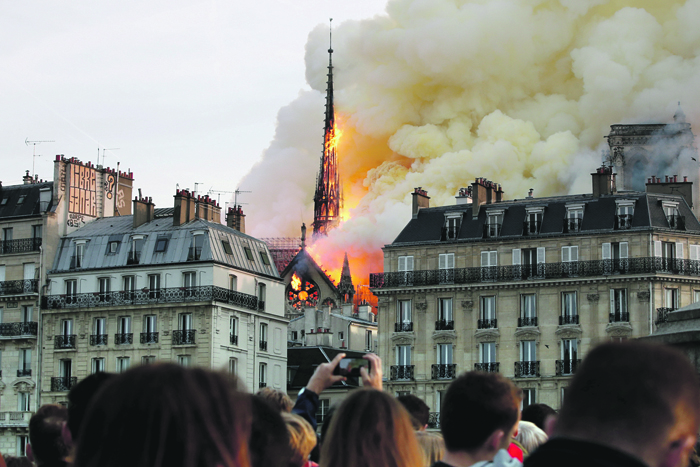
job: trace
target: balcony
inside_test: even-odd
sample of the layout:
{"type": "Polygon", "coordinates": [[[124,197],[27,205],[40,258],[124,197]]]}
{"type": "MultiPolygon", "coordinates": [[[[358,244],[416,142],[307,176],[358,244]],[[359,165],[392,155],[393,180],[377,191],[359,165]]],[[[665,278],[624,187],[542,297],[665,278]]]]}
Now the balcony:
{"type": "Polygon", "coordinates": [[[267,341],[265,341],[261,340],[259,343],[259,349],[262,351],[267,351],[267,341]]]}
{"type": "Polygon", "coordinates": [[[26,411],[12,411],[10,412],[0,412],[0,427],[28,427],[29,421],[34,412],[26,411]]]}
{"type": "Polygon", "coordinates": [[[74,269],[79,269],[83,267],[84,265],[84,257],[81,255],[72,255],[70,258],[70,262],[69,269],[73,270],[74,269]]]}
{"type": "Polygon", "coordinates": [[[54,349],[60,350],[61,349],[76,349],[76,335],[56,335],[54,338],[54,349]]]}
{"type": "Polygon", "coordinates": [[[633,215],[627,214],[622,215],[616,215],[615,219],[614,230],[623,230],[630,229],[632,225],[633,215]]]}
{"type": "Polygon", "coordinates": [[[454,330],[454,321],[452,320],[437,320],[435,323],[435,330],[454,330]]]}
{"type": "Polygon", "coordinates": [[[188,252],[187,261],[195,261],[200,260],[201,256],[202,247],[194,247],[190,246],[188,252]]]}
{"type": "Polygon", "coordinates": [[[657,308],[657,319],[655,323],[656,324],[664,323],[668,321],[668,315],[671,311],[672,313],[676,308],[663,307],[661,308],[657,308]]]}
{"type": "Polygon", "coordinates": [[[233,345],[238,345],[238,335],[231,334],[230,337],[230,344],[233,345]]]}
{"type": "Polygon", "coordinates": [[[431,379],[435,380],[438,379],[454,379],[456,376],[456,364],[433,364],[431,370],[431,379]]]}
{"type": "Polygon", "coordinates": [[[563,220],[563,233],[576,233],[581,231],[582,218],[570,218],[563,220]]]}
{"type": "Polygon", "coordinates": [[[501,229],[502,225],[501,223],[486,223],[483,227],[483,238],[492,238],[499,237],[501,233],[501,229]]]}
{"type": "Polygon", "coordinates": [[[680,215],[671,215],[667,217],[667,221],[670,228],[676,230],[685,230],[685,217],[680,215]]]}
{"type": "Polygon", "coordinates": [[[18,369],[17,372],[17,377],[31,377],[32,371],[30,368],[25,368],[27,369],[18,369]]]}
{"type": "Polygon", "coordinates": [[[196,330],[187,329],[189,330],[174,330],[172,333],[172,345],[195,345],[195,340],[196,330]]]}
{"type": "Polygon", "coordinates": [[[520,361],[514,363],[514,375],[516,378],[529,377],[540,377],[540,361],[520,361]]]}
{"type": "MultiPolygon", "coordinates": [[[[451,283],[456,285],[492,282],[515,282],[525,280],[554,280],[570,278],[605,276],[621,274],[638,275],[669,274],[693,277],[700,277],[700,261],[658,257],[642,257],[638,258],[627,258],[570,262],[542,263],[534,265],[514,265],[450,269],[451,283]]],[[[406,272],[370,273],[370,288],[385,288],[438,285],[444,284],[444,270],[421,270],[406,272]]]]}
{"type": "Polygon", "coordinates": [[[5,337],[9,338],[29,336],[30,337],[36,337],[38,332],[38,322],[18,322],[16,323],[4,323],[0,324],[0,337],[5,337]]]}
{"type": "Polygon", "coordinates": [[[0,254],[6,254],[23,253],[39,251],[42,242],[42,238],[26,238],[28,239],[23,239],[0,241],[0,254]]]}
{"type": "Polygon", "coordinates": [[[566,376],[573,375],[580,364],[582,359],[570,359],[568,360],[557,360],[555,363],[555,372],[556,376],[566,376]]]}
{"type": "Polygon", "coordinates": [[[538,221],[532,221],[526,220],[523,224],[523,235],[526,236],[536,235],[539,234],[541,227],[541,221],[537,220],[538,221]]]}
{"type": "Polygon", "coordinates": [[[141,305],[150,305],[164,303],[174,303],[208,301],[222,302],[252,310],[258,310],[260,302],[256,296],[230,290],[215,286],[202,286],[198,287],[182,287],[158,289],[158,294],[154,294],[148,289],[129,291],[118,291],[102,293],[88,293],[65,295],[49,295],[42,298],[42,308],[49,309],[84,308],[141,305]]]}
{"type": "Polygon", "coordinates": [[[492,362],[488,363],[475,363],[474,368],[475,371],[487,372],[491,372],[494,373],[499,372],[500,363],[498,362],[492,362]]]}
{"type": "Polygon", "coordinates": [[[430,411],[429,416],[428,428],[435,429],[440,429],[441,425],[440,424],[440,412],[431,412],[430,411]]]}
{"type": "Polygon", "coordinates": [[[264,311],[265,309],[265,301],[258,299],[257,302],[257,309],[260,311],[264,311]]]}
{"type": "Polygon", "coordinates": [[[266,382],[259,382],[259,388],[265,388],[267,386],[266,382]]]}
{"type": "Polygon", "coordinates": [[[108,335],[106,334],[92,334],[94,335],[90,335],[90,345],[93,346],[104,346],[108,344],[108,335]]]}
{"type": "Polygon", "coordinates": [[[579,315],[575,314],[577,315],[569,315],[559,316],[559,325],[578,325],[579,323],[579,315]]]}
{"type": "Polygon", "coordinates": [[[477,329],[494,329],[498,327],[497,319],[481,319],[477,320],[477,329]]]}
{"type": "Polygon", "coordinates": [[[132,265],[139,264],[140,262],[141,252],[139,251],[130,251],[127,258],[127,265],[132,265]]]}
{"type": "Polygon", "coordinates": [[[140,333],[140,343],[143,344],[157,344],[159,340],[159,333],[157,332],[144,332],[140,333]]]}
{"type": "Polygon", "coordinates": [[[133,344],[133,333],[118,333],[114,335],[115,344],[118,345],[122,345],[133,344]]]}
{"type": "Polygon", "coordinates": [[[38,293],[38,279],[30,279],[28,280],[2,281],[0,283],[0,295],[4,296],[9,295],[34,294],[38,293]]]}
{"type": "Polygon", "coordinates": [[[413,323],[411,322],[402,322],[398,323],[395,323],[395,332],[413,332],[413,323]]]}
{"type": "Polygon", "coordinates": [[[70,391],[77,383],[77,377],[51,377],[51,392],[57,392],[70,391]]]}
{"type": "Polygon", "coordinates": [[[538,318],[536,317],[521,317],[519,318],[518,319],[518,327],[534,327],[538,326],[538,318]]]}
{"type": "Polygon", "coordinates": [[[609,316],[609,323],[628,322],[629,322],[629,312],[624,311],[622,312],[618,312],[610,313],[609,316]]]}
{"type": "Polygon", "coordinates": [[[410,381],[414,380],[414,365],[391,365],[390,368],[390,381],[410,381]]]}

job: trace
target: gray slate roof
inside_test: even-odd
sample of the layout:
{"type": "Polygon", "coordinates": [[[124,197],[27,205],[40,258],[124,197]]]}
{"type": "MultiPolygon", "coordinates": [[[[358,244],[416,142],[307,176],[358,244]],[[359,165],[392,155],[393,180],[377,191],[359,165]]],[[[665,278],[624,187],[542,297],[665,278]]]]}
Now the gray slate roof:
{"type": "MultiPolygon", "coordinates": [[[[24,185],[0,186],[0,203],[7,198],[4,204],[0,204],[0,218],[9,218],[36,215],[40,214],[40,190],[43,188],[49,188],[52,192],[53,186],[53,182],[37,183],[24,185]],[[23,203],[18,204],[19,198],[24,195],[23,203]]],[[[52,207],[50,202],[47,211],[52,207]]]]}

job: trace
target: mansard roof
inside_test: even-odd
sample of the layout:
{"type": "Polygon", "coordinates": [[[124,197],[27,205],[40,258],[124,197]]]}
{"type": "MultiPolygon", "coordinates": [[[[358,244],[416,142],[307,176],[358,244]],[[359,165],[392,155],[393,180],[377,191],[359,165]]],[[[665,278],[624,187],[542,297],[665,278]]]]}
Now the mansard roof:
{"type": "MultiPolygon", "coordinates": [[[[53,189],[53,182],[36,183],[7,186],[0,186],[0,217],[1,219],[38,215],[42,212],[40,204],[40,193],[42,189],[48,189],[51,193],[53,189]],[[17,202],[23,197],[21,204],[17,202]]],[[[51,201],[44,210],[47,211],[51,209],[51,201]]]]}
{"type": "Polygon", "coordinates": [[[280,277],[265,243],[257,239],[218,223],[197,219],[179,226],[174,226],[172,217],[158,217],[135,228],[133,226],[133,215],[101,218],[90,223],[62,238],[54,263],[52,272],[71,270],[71,258],[75,253],[75,240],[87,240],[83,261],[83,269],[93,269],[123,267],[127,266],[131,237],[142,235],[145,239],[138,266],[148,266],[184,263],[199,264],[209,262],[214,262],[254,273],[276,278],[280,277]],[[199,260],[187,261],[194,232],[205,232],[204,241],[199,260]],[[155,252],[158,239],[167,239],[167,246],[164,252],[155,252]],[[110,254],[108,248],[110,242],[118,242],[117,253],[110,254]],[[232,254],[227,254],[223,242],[228,242],[232,254]],[[252,259],[248,259],[246,248],[252,253],[252,259]],[[262,257],[267,257],[267,265],[262,257]]]}
{"type": "Polygon", "coordinates": [[[413,244],[444,243],[443,230],[447,213],[461,213],[461,224],[456,238],[447,241],[452,242],[467,242],[492,241],[496,238],[483,234],[489,212],[503,211],[502,227],[496,239],[515,239],[522,237],[528,208],[543,207],[542,225],[538,233],[527,238],[544,238],[554,236],[596,234],[616,231],[615,226],[617,202],[624,200],[634,201],[634,213],[629,231],[656,230],[700,234],[700,224],[682,196],[629,191],[597,197],[590,195],[573,195],[543,198],[530,198],[498,202],[481,206],[476,219],[472,215],[472,204],[466,204],[419,209],[416,218],[412,218],[389,247],[413,244]],[[564,223],[567,213],[567,205],[582,204],[584,208],[583,218],[579,232],[565,234],[564,223]],[[677,203],[680,216],[684,217],[685,225],[684,230],[672,229],[669,225],[663,209],[663,201],[677,203]]]}

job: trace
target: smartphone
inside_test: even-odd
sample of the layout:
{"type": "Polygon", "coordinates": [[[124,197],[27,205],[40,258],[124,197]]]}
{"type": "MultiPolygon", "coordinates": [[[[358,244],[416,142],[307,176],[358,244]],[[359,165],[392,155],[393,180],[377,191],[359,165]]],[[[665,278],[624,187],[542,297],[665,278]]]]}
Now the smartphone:
{"type": "Polygon", "coordinates": [[[370,372],[370,361],[362,358],[342,358],[339,363],[334,370],[333,374],[348,377],[360,377],[360,367],[366,367],[367,371],[370,372]]]}

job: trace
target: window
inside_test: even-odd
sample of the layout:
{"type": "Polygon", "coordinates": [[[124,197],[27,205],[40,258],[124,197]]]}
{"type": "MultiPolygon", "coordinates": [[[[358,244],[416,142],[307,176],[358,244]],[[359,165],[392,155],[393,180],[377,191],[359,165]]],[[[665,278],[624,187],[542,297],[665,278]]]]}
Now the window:
{"type": "Polygon", "coordinates": [[[237,374],[238,361],[237,358],[231,358],[230,357],[229,362],[228,370],[230,374],[237,374]]]}
{"type": "Polygon", "coordinates": [[[264,310],[265,308],[266,292],[266,284],[262,283],[258,283],[258,309],[260,310],[264,310]]]}
{"type": "Polygon", "coordinates": [[[520,362],[534,362],[537,360],[536,355],[536,341],[532,340],[525,341],[520,341],[520,362]]]}
{"type": "Polygon", "coordinates": [[[578,246],[563,246],[561,251],[562,253],[562,262],[575,262],[579,260],[578,253],[578,246]]]}
{"type": "MultiPolygon", "coordinates": [[[[480,360],[482,364],[491,364],[496,363],[496,342],[485,342],[480,344],[480,360]]],[[[490,371],[484,368],[483,371],[490,371]]]]}
{"type": "Polygon", "coordinates": [[[23,204],[27,196],[26,194],[21,194],[16,202],[17,205],[22,204],[23,204]]]}
{"type": "Polygon", "coordinates": [[[396,319],[395,332],[409,332],[413,331],[412,315],[411,304],[411,300],[398,300],[397,305],[397,312],[396,319]]]}
{"type": "Polygon", "coordinates": [[[373,334],[371,330],[367,330],[366,333],[366,346],[365,350],[368,351],[372,351],[374,350],[373,341],[373,334]]]}
{"type": "Polygon", "coordinates": [[[700,302],[700,290],[694,290],[693,293],[693,303],[697,303],[700,302]]]}
{"type": "Polygon", "coordinates": [[[95,318],[93,322],[93,334],[91,337],[91,345],[107,345],[106,320],[103,316],[99,318],[95,318]]]}
{"type": "Polygon", "coordinates": [[[454,329],[453,314],[453,306],[452,298],[438,298],[438,323],[435,330],[450,330],[454,329]]]}
{"type": "Polygon", "coordinates": [[[454,256],[453,252],[448,254],[439,254],[439,258],[440,280],[441,283],[449,283],[454,282],[454,256]]]}
{"type": "Polygon", "coordinates": [[[232,249],[229,241],[225,240],[222,240],[222,246],[224,250],[224,252],[228,255],[233,255],[232,249]]]}
{"type": "Polygon", "coordinates": [[[143,316],[143,331],[144,335],[141,340],[141,343],[150,344],[158,342],[157,320],[157,316],[153,314],[143,316]]]}
{"type": "Polygon", "coordinates": [[[183,287],[187,288],[191,288],[196,286],[196,272],[183,272],[183,287]]]}
{"type": "Polygon", "coordinates": [[[526,208],[526,219],[524,224],[523,235],[530,235],[539,234],[541,227],[544,208],[542,207],[537,207],[535,208],[526,208]]]}
{"type": "Polygon", "coordinates": [[[166,251],[169,241],[169,239],[164,237],[159,237],[161,238],[157,238],[154,251],[157,253],[161,253],[166,251]]]}
{"type": "Polygon", "coordinates": [[[497,328],[497,323],[495,307],[496,296],[480,296],[480,317],[477,328],[482,329],[497,328]]]}
{"type": "Polygon", "coordinates": [[[73,260],[73,268],[83,268],[85,249],[85,243],[75,243],[75,254],[73,260]]]}
{"type": "Polygon", "coordinates": [[[448,365],[453,363],[453,344],[437,344],[437,364],[442,365],[448,365]]]}
{"type": "Polygon", "coordinates": [[[610,289],[610,322],[629,322],[629,317],[627,309],[627,289],[610,289]]]}
{"type": "Polygon", "coordinates": [[[65,337],[72,336],[73,334],[73,320],[71,319],[63,319],[65,320],[61,320],[61,334],[65,337]]]}
{"type": "Polygon", "coordinates": [[[557,368],[557,375],[572,375],[576,368],[578,359],[577,350],[577,339],[562,339],[561,346],[561,357],[562,361],[559,368],[557,368]]]}
{"type": "Polygon", "coordinates": [[[33,321],[33,306],[29,305],[23,305],[21,311],[21,322],[24,323],[28,323],[33,321]]]}
{"type": "Polygon", "coordinates": [[[127,264],[139,264],[142,250],[144,243],[144,238],[141,236],[131,238],[130,243],[130,248],[127,260],[127,264]]]}
{"type": "Polygon", "coordinates": [[[156,299],[160,298],[161,278],[160,274],[148,274],[149,290],[149,299],[156,299]]]}
{"type": "Polygon", "coordinates": [[[107,277],[98,278],[99,294],[99,301],[104,302],[108,301],[110,298],[111,278],[107,277]]]}
{"type": "Polygon", "coordinates": [[[29,442],[28,435],[18,435],[16,439],[17,439],[17,446],[16,455],[19,457],[26,457],[26,447],[29,442]]]}
{"type": "Polygon", "coordinates": [[[512,252],[512,265],[517,266],[514,270],[514,275],[526,279],[536,277],[540,277],[544,275],[545,251],[545,247],[539,247],[537,248],[513,249],[512,252]]]}
{"type": "Polygon", "coordinates": [[[265,351],[267,350],[268,332],[268,325],[265,323],[261,323],[260,326],[260,350],[264,350],[265,351]]]}
{"type": "Polygon", "coordinates": [[[233,291],[237,291],[237,276],[235,275],[230,275],[229,278],[229,290],[233,291]]]}
{"type": "Polygon", "coordinates": [[[411,345],[396,345],[396,365],[401,366],[411,366],[411,345]]]}
{"type": "Polygon", "coordinates": [[[629,266],[628,259],[628,242],[611,242],[611,243],[602,243],[602,258],[604,261],[604,272],[608,274],[616,272],[626,272],[629,266]]]}
{"type": "Polygon", "coordinates": [[[59,373],[60,377],[64,380],[64,386],[69,388],[70,382],[69,380],[72,374],[72,359],[61,359],[59,362],[59,373]]]}
{"type": "Polygon", "coordinates": [[[200,260],[203,246],[204,242],[204,234],[196,234],[192,237],[187,259],[189,261],[193,261],[200,260]]]}
{"type": "Polygon", "coordinates": [[[684,219],[680,214],[678,208],[678,202],[662,201],[663,210],[669,227],[673,229],[685,229],[684,219]]]}
{"type": "Polygon", "coordinates": [[[267,386],[267,364],[265,363],[260,363],[259,366],[259,387],[262,388],[267,386]]]}
{"type": "Polygon", "coordinates": [[[156,361],[156,357],[154,356],[143,356],[141,360],[141,364],[144,365],[154,364],[156,361]]]}
{"type": "Polygon", "coordinates": [[[481,278],[483,281],[496,280],[497,278],[497,251],[481,251],[481,278]]]}
{"type": "Polygon", "coordinates": [[[270,261],[268,256],[266,252],[262,251],[259,252],[262,261],[264,265],[270,265],[270,261]]]}
{"type": "Polygon", "coordinates": [[[562,310],[560,320],[560,325],[573,324],[579,324],[579,320],[577,310],[577,294],[574,290],[573,292],[562,292],[561,296],[562,304],[562,310]]]}
{"type": "Polygon", "coordinates": [[[582,222],[584,210],[584,205],[580,204],[574,205],[567,205],[566,207],[567,211],[564,226],[564,232],[579,232],[581,229],[582,222]]]}
{"type": "Polygon", "coordinates": [[[118,333],[122,334],[126,334],[131,332],[131,317],[129,316],[122,316],[118,318],[118,333]]]}
{"type": "Polygon", "coordinates": [[[244,246],[244,250],[246,257],[249,261],[253,261],[254,259],[252,251],[248,246],[244,246]]]}
{"type": "Polygon", "coordinates": [[[0,205],[3,206],[7,204],[9,197],[10,196],[3,198],[1,202],[0,200],[0,205]]]}
{"type": "Polygon", "coordinates": [[[31,376],[31,371],[32,349],[19,349],[19,356],[18,377],[25,376],[31,376]]]}
{"type": "Polygon", "coordinates": [[[123,286],[124,298],[127,300],[132,300],[134,295],[135,287],[135,276],[123,276],[122,280],[123,286]]]}
{"type": "Polygon", "coordinates": [[[501,232],[501,228],[503,220],[504,215],[504,211],[501,210],[497,211],[487,211],[487,223],[485,227],[485,237],[496,237],[500,236],[501,232]]]}
{"type": "Polygon", "coordinates": [[[42,237],[42,225],[33,225],[32,228],[32,238],[35,239],[41,239],[42,237]]]}
{"type": "Polygon", "coordinates": [[[323,423],[329,411],[330,405],[330,399],[319,399],[319,403],[318,408],[316,414],[316,419],[317,423],[323,423]]]}
{"type": "Polygon", "coordinates": [[[92,374],[102,372],[106,371],[105,370],[105,359],[103,358],[92,358],[92,374]]]}
{"type": "Polygon", "coordinates": [[[116,373],[122,373],[128,370],[130,366],[130,357],[117,357],[116,364],[116,373]]]}
{"type": "Polygon", "coordinates": [[[460,228],[462,213],[446,213],[445,223],[443,229],[443,240],[456,239],[458,236],[460,228]]]}
{"type": "Polygon", "coordinates": [[[615,229],[622,230],[631,228],[634,212],[634,200],[618,200],[616,202],[617,206],[616,210],[615,229]]]}
{"type": "Polygon", "coordinates": [[[521,294],[520,299],[520,312],[519,327],[526,326],[537,326],[536,294],[521,294]]]}
{"type": "Polygon", "coordinates": [[[665,307],[670,308],[674,310],[680,308],[679,301],[679,288],[666,288],[664,292],[665,300],[665,307]]]}
{"type": "Polygon", "coordinates": [[[400,285],[412,285],[413,280],[414,260],[414,256],[398,256],[398,272],[404,272],[403,277],[399,277],[400,285]]]}
{"type": "Polygon", "coordinates": [[[238,344],[238,318],[231,315],[230,320],[230,342],[233,346],[238,344]]]}
{"type": "Polygon", "coordinates": [[[26,412],[31,411],[31,393],[27,392],[18,392],[18,411],[22,411],[26,412]]]}
{"type": "Polygon", "coordinates": [[[13,228],[11,227],[7,227],[9,228],[3,228],[3,241],[12,241],[13,239],[13,228]]]}
{"type": "Polygon", "coordinates": [[[536,389],[532,388],[523,389],[523,398],[521,402],[521,410],[531,405],[536,404],[536,389]]]}
{"type": "Polygon", "coordinates": [[[120,242],[118,241],[109,241],[108,243],[107,254],[108,254],[112,255],[117,253],[119,249],[119,246],[120,242]]]}
{"type": "Polygon", "coordinates": [[[341,342],[344,338],[344,332],[340,331],[339,333],[338,331],[338,338],[341,342]]]}
{"type": "Polygon", "coordinates": [[[191,356],[189,355],[181,355],[177,357],[178,364],[182,366],[187,367],[191,366],[191,356]]]}
{"type": "Polygon", "coordinates": [[[184,331],[188,331],[192,329],[193,325],[192,320],[192,314],[190,313],[181,313],[179,316],[179,326],[180,330],[184,331]]]}

